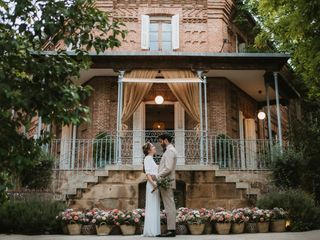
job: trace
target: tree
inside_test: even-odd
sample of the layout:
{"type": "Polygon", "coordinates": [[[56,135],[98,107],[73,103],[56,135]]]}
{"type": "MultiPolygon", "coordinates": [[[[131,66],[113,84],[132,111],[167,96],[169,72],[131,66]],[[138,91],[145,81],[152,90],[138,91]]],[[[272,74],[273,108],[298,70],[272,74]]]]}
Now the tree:
{"type": "Polygon", "coordinates": [[[72,80],[78,78],[80,70],[89,68],[91,63],[88,55],[89,51],[103,52],[107,49],[120,46],[120,39],[125,37],[126,33],[122,23],[110,18],[108,14],[96,9],[93,0],[0,0],[0,134],[0,191],[4,189],[10,179],[14,174],[18,174],[30,166],[35,165],[41,152],[41,145],[48,142],[50,138],[49,132],[43,130],[40,138],[34,139],[26,134],[32,126],[32,119],[36,116],[41,116],[43,124],[78,124],[84,121],[88,121],[89,108],[81,103],[90,93],[90,88],[75,84],[72,80]],[[64,50],[59,50],[51,54],[42,52],[45,46],[55,46],[63,42],[68,47],[71,43],[74,54],[70,55],[64,50]],[[24,127],[26,131],[20,131],[24,127]]]}
{"type": "Polygon", "coordinates": [[[320,100],[320,76],[319,72],[320,66],[320,4],[319,0],[311,0],[307,1],[301,0],[245,0],[246,4],[261,25],[261,30],[256,38],[255,45],[258,48],[265,48],[268,42],[272,41],[279,51],[290,53],[292,56],[292,66],[299,80],[303,80],[303,84],[296,82],[302,92],[306,92],[308,99],[320,100]]]}

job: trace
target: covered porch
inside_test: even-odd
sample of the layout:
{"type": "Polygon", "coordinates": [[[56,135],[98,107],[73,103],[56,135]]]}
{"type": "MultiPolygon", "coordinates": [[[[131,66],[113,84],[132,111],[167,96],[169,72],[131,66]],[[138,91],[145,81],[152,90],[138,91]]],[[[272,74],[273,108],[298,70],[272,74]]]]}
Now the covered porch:
{"type": "MultiPolygon", "coordinates": [[[[172,134],[175,140],[174,144],[179,152],[178,165],[217,165],[221,168],[249,170],[260,169],[267,169],[270,162],[270,149],[275,145],[283,146],[281,115],[281,104],[286,105],[289,99],[298,95],[290,84],[286,75],[282,72],[289,56],[284,54],[216,53],[212,54],[178,53],[129,53],[115,52],[96,55],[93,54],[93,65],[91,69],[83,72],[77,82],[83,84],[95,76],[112,76],[118,78],[117,97],[117,124],[116,129],[107,129],[94,138],[84,139],[77,137],[75,126],[69,128],[69,133],[53,141],[51,145],[51,152],[57,157],[56,169],[68,169],[89,170],[102,169],[108,165],[141,165],[143,158],[141,147],[147,140],[157,145],[159,155],[155,158],[159,160],[161,150],[157,143],[157,136],[164,131],[172,134]],[[225,78],[251,98],[257,105],[255,116],[263,109],[267,116],[264,120],[266,128],[259,135],[256,125],[256,117],[245,119],[239,111],[239,132],[233,135],[229,133],[226,125],[225,130],[215,131],[210,123],[213,114],[212,109],[208,109],[208,99],[213,93],[207,89],[208,82],[212,84],[219,78],[225,78]],[[134,99],[127,99],[124,93],[127,84],[135,84],[145,88],[149,84],[155,84],[166,83],[178,85],[189,84],[193,86],[196,93],[188,97],[193,106],[188,107],[178,94],[174,94],[177,99],[173,101],[164,100],[165,109],[161,113],[168,113],[167,119],[173,118],[171,123],[154,119],[146,119],[152,115],[152,109],[157,109],[157,104],[153,101],[146,101],[143,96],[138,99],[136,94],[134,99]],[[131,76],[136,71],[144,71],[159,72],[164,71],[182,71],[190,73],[185,76],[158,78],[154,75],[131,76]],[[193,119],[198,127],[192,128],[186,127],[185,115],[192,116],[195,112],[199,115],[193,119]],[[272,131],[271,114],[271,105],[275,106],[277,127],[276,132],[272,131]],[[131,107],[129,116],[125,116],[123,109],[127,107],[135,101],[135,106],[131,107]],[[123,121],[123,117],[131,118],[129,126],[123,121]]],[[[230,114],[230,119],[235,118],[230,114]]]]}

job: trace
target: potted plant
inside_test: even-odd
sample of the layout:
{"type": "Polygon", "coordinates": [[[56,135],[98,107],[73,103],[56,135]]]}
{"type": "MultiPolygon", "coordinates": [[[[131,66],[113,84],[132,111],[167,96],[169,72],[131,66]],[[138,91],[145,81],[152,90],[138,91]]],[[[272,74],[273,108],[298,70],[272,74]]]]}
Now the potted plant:
{"type": "Polygon", "coordinates": [[[165,234],[167,230],[167,221],[166,214],[165,210],[161,210],[160,214],[161,230],[161,234],[165,234]]]}
{"type": "Polygon", "coordinates": [[[136,234],[140,235],[143,234],[144,226],[145,213],[145,209],[135,209],[134,211],[136,214],[140,216],[140,221],[138,225],[136,227],[136,234]]]}
{"type": "Polygon", "coordinates": [[[81,211],[76,211],[72,209],[68,209],[62,213],[62,218],[65,223],[67,227],[67,230],[70,235],[80,235],[81,233],[81,228],[84,217],[84,213],[81,211]]]}
{"type": "Polygon", "coordinates": [[[141,216],[135,211],[122,211],[124,212],[119,213],[117,221],[118,222],[120,223],[120,228],[123,235],[133,235],[135,234],[136,226],[139,225],[141,216]]]}
{"type": "Polygon", "coordinates": [[[258,231],[257,225],[258,219],[257,215],[254,213],[259,209],[257,208],[244,208],[244,215],[246,219],[245,228],[245,232],[250,233],[257,233],[258,231]]]}
{"type": "Polygon", "coordinates": [[[186,235],[188,232],[186,217],[186,216],[190,209],[182,207],[177,210],[176,221],[176,234],[179,235],[186,235]]]}
{"type": "Polygon", "coordinates": [[[201,215],[203,215],[206,219],[204,231],[203,233],[206,234],[212,234],[213,230],[212,221],[211,223],[211,218],[214,212],[212,209],[201,208],[200,211],[199,209],[201,215]]]}
{"type": "Polygon", "coordinates": [[[212,216],[211,221],[215,223],[215,227],[218,234],[229,234],[231,228],[231,224],[232,216],[231,212],[227,211],[220,211],[218,212],[217,212],[212,216]]]}
{"type": "Polygon", "coordinates": [[[234,209],[232,212],[232,218],[231,222],[232,222],[231,228],[231,232],[235,234],[239,234],[244,232],[245,223],[246,219],[243,208],[238,208],[240,209],[234,209]]]}
{"type": "Polygon", "coordinates": [[[286,220],[288,215],[286,211],[285,211],[281,208],[273,208],[271,212],[271,227],[270,227],[272,232],[284,232],[286,229],[286,220]]]}
{"type": "Polygon", "coordinates": [[[269,231],[269,224],[271,216],[271,214],[269,210],[259,209],[255,212],[255,214],[257,217],[258,221],[257,226],[259,234],[260,233],[265,233],[269,231]]]}
{"type": "Polygon", "coordinates": [[[113,211],[108,211],[96,209],[93,214],[93,218],[91,222],[95,225],[97,235],[103,236],[108,235],[109,235],[114,225],[114,214],[115,214],[117,210],[116,208],[113,213],[113,211]]]}
{"type": "Polygon", "coordinates": [[[203,214],[202,216],[200,210],[194,209],[192,210],[191,210],[187,213],[186,218],[188,226],[189,229],[192,235],[199,235],[203,233],[205,226],[205,224],[207,220],[205,216],[203,214]]]}

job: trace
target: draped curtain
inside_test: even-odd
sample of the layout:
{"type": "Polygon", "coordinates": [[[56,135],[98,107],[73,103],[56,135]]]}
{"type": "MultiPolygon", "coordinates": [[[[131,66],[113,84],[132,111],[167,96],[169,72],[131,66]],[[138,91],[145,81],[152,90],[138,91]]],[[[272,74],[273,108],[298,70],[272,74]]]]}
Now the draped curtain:
{"type": "MultiPolygon", "coordinates": [[[[199,96],[199,83],[170,83],[169,79],[168,84],[168,85],[170,89],[183,107],[184,109],[192,118],[195,121],[199,124],[200,122],[199,96]]],[[[191,71],[187,70],[162,70],[161,72],[166,79],[175,78],[198,78],[196,74],[191,71]]]]}
{"type": "MultiPolygon", "coordinates": [[[[152,83],[127,82],[124,82],[123,87],[124,87],[123,92],[123,102],[122,119],[122,123],[125,128],[125,124],[130,118],[137,109],[145,96],[150,90],[152,86],[152,83]]],[[[157,70],[134,70],[125,75],[124,81],[126,77],[127,78],[138,78],[136,79],[142,78],[140,79],[149,78],[155,78],[157,74],[157,70]]]]}

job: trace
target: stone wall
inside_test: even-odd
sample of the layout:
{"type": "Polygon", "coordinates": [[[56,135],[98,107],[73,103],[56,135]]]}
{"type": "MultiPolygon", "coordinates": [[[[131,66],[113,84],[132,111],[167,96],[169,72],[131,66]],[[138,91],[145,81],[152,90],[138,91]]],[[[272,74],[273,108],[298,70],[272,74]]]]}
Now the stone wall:
{"type": "MultiPolygon", "coordinates": [[[[235,183],[225,182],[224,177],[215,177],[215,171],[206,171],[202,170],[196,171],[187,171],[183,170],[176,173],[178,185],[182,186],[184,189],[178,188],[177,192],[184,195],[178,204],[182,204],[191,208],[198,208],[203,207],[212,208],[219,207],[232,208],[248,206],[249,202],[246,196],[246,189],[237,189],[235,183]]],[[[107,208],[133,209],[139,207],[144,207],[145,175],[142,171],[118,170],[116,171],[109,171],[109,176],[100,180],[98,184],[90,186],[87,190],[83,192],[81,198],[75,199],[71,202],[71,206],[75,207],[88,208],[95,206],[107,208]]]]}

